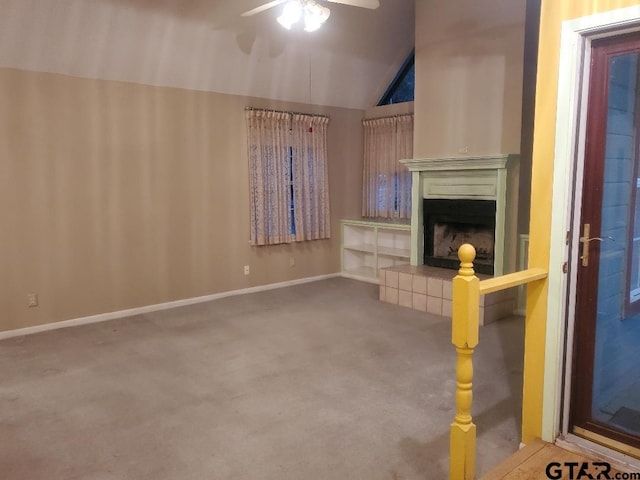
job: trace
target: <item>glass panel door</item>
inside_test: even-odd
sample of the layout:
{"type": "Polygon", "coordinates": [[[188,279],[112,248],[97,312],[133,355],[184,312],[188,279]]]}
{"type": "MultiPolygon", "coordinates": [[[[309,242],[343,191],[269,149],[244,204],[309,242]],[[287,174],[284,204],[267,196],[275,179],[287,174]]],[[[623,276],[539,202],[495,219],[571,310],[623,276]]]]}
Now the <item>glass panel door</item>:
{"type": "Polygon", "coordinates": [[[576,330],[571,418],[574,432],[588,436],[590,431],[623,444],[640,447],[640,207],[638,168],[639,96],[640,37],[636,34],[594,42],[592,53],[581,221],[580,256],[577,289],[576,330]]]}

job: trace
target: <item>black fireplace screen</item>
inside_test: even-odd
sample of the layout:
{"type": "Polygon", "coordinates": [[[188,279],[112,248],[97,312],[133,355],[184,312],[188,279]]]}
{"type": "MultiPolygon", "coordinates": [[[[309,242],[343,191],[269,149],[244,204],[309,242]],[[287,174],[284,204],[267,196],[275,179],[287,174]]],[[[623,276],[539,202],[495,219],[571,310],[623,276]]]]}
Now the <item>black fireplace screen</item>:
{"type": "Polygon", "coordinates": [[[445,199],[424,199],[423,209],[424,221],[424,264],[439,267],[454,269],[459,269],[459,260],[457,256],[457,250],[464,243],[471,243],[476,248],[476,258],[474,262],[474,268],[479,273],[493,274],[494,270],[495,244],[495,222],[496,202],[491,200],[445,199]]]}

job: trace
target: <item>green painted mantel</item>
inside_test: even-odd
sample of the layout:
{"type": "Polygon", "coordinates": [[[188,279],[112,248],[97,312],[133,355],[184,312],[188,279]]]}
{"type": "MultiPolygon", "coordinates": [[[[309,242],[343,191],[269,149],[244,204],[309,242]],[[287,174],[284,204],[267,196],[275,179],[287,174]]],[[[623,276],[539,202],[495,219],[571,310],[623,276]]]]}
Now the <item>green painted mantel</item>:
{"type": "Polygon", "coordinates": [[[517,232],[518,177],[519,154],[500,154],[487,156],[436,158],[424,158],[400,160],[412,173],[411,263],[413,266],[422,264],[423,250],[423,199],[463,199],[496,200],[495,254],[494,275],[497,276],[515,271],[516,264],[517,232]]]}

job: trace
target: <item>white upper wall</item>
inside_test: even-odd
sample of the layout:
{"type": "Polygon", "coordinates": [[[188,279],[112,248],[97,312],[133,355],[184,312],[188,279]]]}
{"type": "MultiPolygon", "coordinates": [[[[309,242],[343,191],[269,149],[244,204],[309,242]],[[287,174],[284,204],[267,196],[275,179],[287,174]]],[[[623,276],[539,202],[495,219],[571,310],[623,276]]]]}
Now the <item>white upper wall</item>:
{"type": "Polygon", "coordinates": [[[316,32],[285,31],[274,21],[281,8],[275,8],[250,18],[240,17],[240,13],[262,3],[252,0],[0,0],[0,67],[4,67],[85,77],[267,98],[286,101],[361,109],[374,105],[414,45],[414,0],[382,0],[380,8],[376,11],[328,3],[332,15],[323,28],[316,32]]]}

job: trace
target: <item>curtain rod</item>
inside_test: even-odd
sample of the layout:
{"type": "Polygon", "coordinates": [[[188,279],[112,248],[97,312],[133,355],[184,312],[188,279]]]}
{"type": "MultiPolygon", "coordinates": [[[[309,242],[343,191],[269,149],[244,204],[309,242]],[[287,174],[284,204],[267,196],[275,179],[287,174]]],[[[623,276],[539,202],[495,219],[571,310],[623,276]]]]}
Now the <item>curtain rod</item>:
{"type": "Polygon", "coordinates": [[[362,119],[363,121],[372,120],[373,120],[402,117],[407,116],[413,116],[415,112],[409,112],[409,113],[390,115],[378,117],[366,117],[362,119]]]}
{"type": "Polygon", "coordinates": [[[273,109],[264,108],[250,107],[245,107],[245,111],[258,111],[269,112],[282,113],[296,115],[304,115],[316,117],[326,118],[330,119],[329,115],[316,114],[299,112],[286,111],[273,109]]]}

